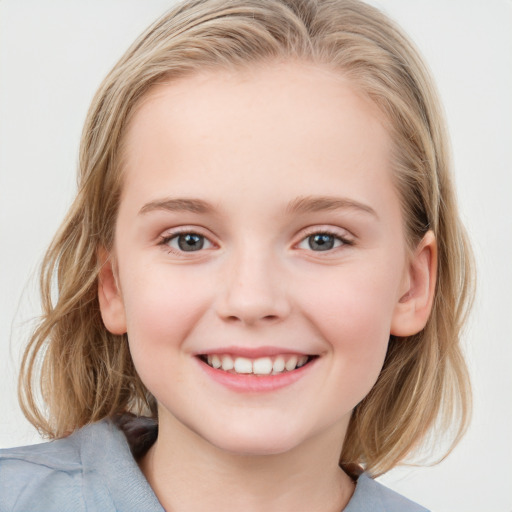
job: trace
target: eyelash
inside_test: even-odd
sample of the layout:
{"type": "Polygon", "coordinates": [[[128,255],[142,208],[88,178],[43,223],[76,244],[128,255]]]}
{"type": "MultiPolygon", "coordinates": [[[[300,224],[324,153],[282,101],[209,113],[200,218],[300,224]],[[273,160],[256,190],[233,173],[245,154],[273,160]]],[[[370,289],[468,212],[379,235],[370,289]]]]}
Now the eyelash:
{"type": "Polygon", "coordinates": [[[200,237],[214,248],[215,245],[208,237],[200,233],[193,229],[184,228],[176,231],[172,233],[161,236],[158,245],[162,247],[169,253],[175,254],[181,256],[188,252],[202,252],[203,247],[201,247],[199,251],[190,251],[180,250],[172,247],[168,244],[174,239],[178,239],[181,235],[195,235],[200,237]]]}
{"type": "MultiPolygon", "coordinates": [[[[187,229],[185,228],[166,235],[161,236],[158,245],[163,247],[169,253],[180,255],[180,256],[187,252],[201,252],[204,248],[202,245],[198,251],[189,251],[177,249],[170,246],[169,244],[173,239],[177,239],[183,235],[195,235],[202,238],[204,244],[204,240],[212,247],[216,246],[208,237],[191,229],[187,229]]],[[[324,252],[329,253],[344,246],[354,246],[354,241],[344,236],[342,236],[334,230],[326,229],[311,229],[304,234],[299,242],[294,246],[296,247],[305,242],[313,236],[324,235],[331,237],[336,241],[341,243],[337,246],[324,250],[314,251],[310,246],[308,250],[312,252],[324,252]]]]}
{"type": "Polygon", "coordinates": [[[342,235],[335,230],[327,228],[325,229],[312,228],[312,229],[306,231],[299,242],[296,246],[307,242],[307,240],[314,236],[319,235],[326,235],[341,243],[336,247],[322,251],[313,251],[311,248],[305,249],[315,253],[321,252],[330,253],[345,246],[354,246],[354,240],[342,235]]]}

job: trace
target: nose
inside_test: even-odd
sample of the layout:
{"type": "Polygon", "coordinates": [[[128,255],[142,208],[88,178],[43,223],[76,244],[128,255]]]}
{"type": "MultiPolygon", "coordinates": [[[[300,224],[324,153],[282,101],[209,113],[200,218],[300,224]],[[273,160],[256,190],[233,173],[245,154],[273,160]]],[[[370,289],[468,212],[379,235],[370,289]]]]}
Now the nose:
{"type": "Polygon", "coordinates": [[[284,271],[271,257],[258,255],[251,250],[232,258],[227,269],[227,277],[224,281],[222,291],[217,298],[217,315],[226,322],[253,325],[261,323],[265,324],[281,321],[289,315],[291,308],[287,292],[287,279],[284,271]]]}

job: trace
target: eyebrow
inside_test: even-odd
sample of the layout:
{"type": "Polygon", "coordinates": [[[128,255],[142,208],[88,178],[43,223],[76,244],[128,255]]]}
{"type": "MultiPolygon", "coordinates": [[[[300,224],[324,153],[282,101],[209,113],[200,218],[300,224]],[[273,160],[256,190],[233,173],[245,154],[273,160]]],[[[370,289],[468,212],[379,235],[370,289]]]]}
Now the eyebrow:
{"type": "Polygon", "coordinates": [[[165,198],[163,199],[157,199],[146,204],[140,209],[139,214],[144,214],[150,212],[159,210],[170,211],[185,211],[193,213],[200,213],[205,214],[213,212],[213,207],[207,202],[200,199],[178,198],[165,198]]]}
{"type": "Polygon", "coordinates": [[[325,211],[344,209],[355,210],[370,214],[378,219],[378,216],[375,210],[366,204],[347,198],[343,198],[334,196],[305,196],[303,197],[299,197],[288,204],[287,211],[289,213],[307,213],[325,211]]]}
{"type": "MultiPolygon", "coordinates": [[[[332,196],[302,196],[295,199],[288,204],[286,211],[289,214],[295,214],[337,210],[344,209],[352,209],[370,214],[377,218],[378,216],[374,209],[367,205],[351,199],[332,196]]],[[[165,198],[152,201],[146,204],[140,209],[139,214],[145,214],[154,211],[162,210],[176,212],[184,211],[201,214],[208,214],[213,213],[214,207],[209,203],[201,199],[189,198],[165,198]]]]}

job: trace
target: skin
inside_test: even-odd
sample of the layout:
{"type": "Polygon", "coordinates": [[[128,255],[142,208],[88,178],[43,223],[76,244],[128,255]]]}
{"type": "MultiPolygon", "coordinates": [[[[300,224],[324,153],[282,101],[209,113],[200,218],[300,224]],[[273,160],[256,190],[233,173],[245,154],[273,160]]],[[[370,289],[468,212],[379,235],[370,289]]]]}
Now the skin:
{"type": "Polygon", "coordinates": [[[288,62],[239,72],[215,71],[156,86],[139,106],[126,134],[124,180],[113,252],[99,251],[104,262],[98,294],[105,324],[112,333],[128,333],[131,353],[141,379],[159,403],[159,438],[139,465],[166,510],[306,510],[339,511],[347,504],[355,486],[337,463],[352,410],[372,388],[383,365],[390,333],[405,336],[422,330],[430,312],[435,278],[435,240],[430,232],[412,253],[406,245],[399,201],[392,181],[391,142],[378,109],[340,76],[313,65],[288,62]],[[226,347],[269,347],[318,356],[303,377],[286,387],[266,393],[236,392],[209,378],[196,355],[226,347]],[[203,250],[180,252],[178,231],[204,236],[203,250]],[[309,246],[314,233],[331,233],[334,247],[323,252],[309,246]],[[207,211],[175,199],[200,200],[207,211]]]}

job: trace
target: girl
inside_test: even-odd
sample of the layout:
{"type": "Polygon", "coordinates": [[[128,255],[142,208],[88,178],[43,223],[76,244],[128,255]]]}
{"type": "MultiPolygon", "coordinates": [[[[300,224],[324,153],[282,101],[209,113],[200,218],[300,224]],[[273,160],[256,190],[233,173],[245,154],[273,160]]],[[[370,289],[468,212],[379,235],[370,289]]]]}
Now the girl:
{"type": "Polygon", "coordinates": [[[418,55],[403,34],[378,11],[358,1],[272,0],[195,0],[178,5],[143,34],[105,79],[91,106],[81,143],[79,189],[75,202],[47,254],[41,276],[44,315],[26,350],[20,382],[21,407],[35,426],[55,441],[34,447],[4,450],[0,456],[0,510],[300,510],[336,511],[425,510],[371,480],[404,460],[437,424],[447,429],[456,425],[455,443],[467,428],[470,389],[458,339],[471,295],[471,254],[457,213],[446,148],[446,137],[435,91],[418,55]],[[36,382],[40,383],[45,409],[37,405],[36,382]]]}

